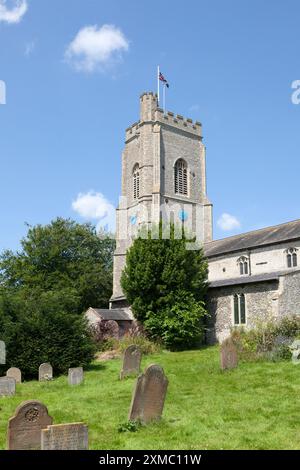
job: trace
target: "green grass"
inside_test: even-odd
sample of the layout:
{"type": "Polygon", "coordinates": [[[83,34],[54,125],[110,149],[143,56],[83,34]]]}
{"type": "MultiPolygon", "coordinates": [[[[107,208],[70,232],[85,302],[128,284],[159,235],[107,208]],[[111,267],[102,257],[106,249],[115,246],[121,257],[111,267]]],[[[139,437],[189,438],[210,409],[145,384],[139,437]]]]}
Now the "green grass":
{"type": "Polygon", "coordinates": [[[162,422],[139,428],[137,432],[118,432],[118,426],[126,422],[135,379],[130,378],[120,382],[118,378],[121,362],[117,360],[93,364],[90,370],[85,372],[85,383],[75,387],[68,387],[66,377],[61,377],[50,383],[29,382],[18,385],[15,397],[0,399],[0,449],[5,449],[7,421],[21,401],[32,399],[38,399],[46,405],[55,423],[74,422],[83,421],[89,425],[90,449],[250,449],[300,449],[300,367],[288,362],[274,363],[241,363],[235,371],[220,372],[218,348],[213,347],[197,351],[174,353],[167,352],[143,358],[143,368],[152,363],[157,363],[163,366],[169,380],[169,387],[162,422]]]}

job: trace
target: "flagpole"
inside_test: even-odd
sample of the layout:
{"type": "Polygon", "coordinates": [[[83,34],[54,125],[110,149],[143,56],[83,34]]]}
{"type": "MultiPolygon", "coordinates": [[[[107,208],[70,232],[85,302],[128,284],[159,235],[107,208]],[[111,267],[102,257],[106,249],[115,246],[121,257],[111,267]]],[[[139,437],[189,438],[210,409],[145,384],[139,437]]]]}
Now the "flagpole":
{"type": "Polygon", "coordinates": [[[157,71],[157,92],[158,102],[158,106],[160,103],[160,77],[159,79],[160,75],[160,66],[158,66],[157,71]]]}
{"type": "Polygon", "coordinates": [[[163,105],[164,115],[166,111],[166,86],[164,82],[163,87],[163,105]]]}

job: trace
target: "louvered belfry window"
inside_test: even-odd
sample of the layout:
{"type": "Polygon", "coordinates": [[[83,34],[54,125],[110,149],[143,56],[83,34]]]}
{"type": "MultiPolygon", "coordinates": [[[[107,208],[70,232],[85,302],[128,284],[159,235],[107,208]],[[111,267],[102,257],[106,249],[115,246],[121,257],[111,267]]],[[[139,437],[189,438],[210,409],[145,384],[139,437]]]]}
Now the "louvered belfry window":
{"type": "Polygon", "coordinates": [[[140,165],[136,164],[133,171],[133,193],[134,199],[138,199],[140,194],[140,171],[139,166],[140,165]]]}
{"type": "Polygon", "coordinates": [[[188,177],[187,166],[184,160],[180,159],[176,162],[174,169],[175,175],[175,193],[177,194],[184,195],[188,196],[188,177]]]}

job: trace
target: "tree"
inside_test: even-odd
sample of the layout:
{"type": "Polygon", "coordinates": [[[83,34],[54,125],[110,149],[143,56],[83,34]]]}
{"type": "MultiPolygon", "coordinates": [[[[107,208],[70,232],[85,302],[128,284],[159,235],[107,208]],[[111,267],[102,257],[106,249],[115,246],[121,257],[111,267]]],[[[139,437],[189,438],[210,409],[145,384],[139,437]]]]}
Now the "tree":
{"type": "Polygon", "coordinates": [[[112,290],[112,259],[115,243],[111,236],[102,233],[101,237],[97,234],[95,228],[89,224],[80,224],[68,219],[57,218],[48,225],[44,226],[39,225],[29,228],[27,236],[21,242],[22,251],[15,253],[8,251],[4,252],[0,258],[0,287],[2,291],[12,290],[16,292],[22,292],[30,297],[36,293],[52,291],[71,291],[78,301],[74,307],[74,313],[81,313],[91,306],[100,307],[107,307],[112,290]]]}
{"type": "Polygon", "coordinates": [[[187,239],[183,231],[181,239],[176,239],[177,228],[172,225],[169,239],[163,239],[163,227],[161,223],[158,232],[160,237],[152,240],[150,232],[146,238],[143,233],[137,237],[127,253],[126,264],[121,279],[121,285],[132,308],[136,319],[142,323],[153,338],[160,339],[170,347],[182,347],[184,342],[188,347],[195,343],[203,337],[203,318],[206,313],[203,303],[207,289],[208,265],[202,250],[186,250],[187,239]],[[183,307],[185,303],[189,309],[183,307]],[[200,331],[195,325],[199,325],[200,331]]]}
{"type": "Polygon", "coordinates": [[[67,373],[69,367],[87,366],[94,357],[95,347],[89,332],[87,322],[84,316],[72,313],[77,309],[76,300],[71,292],[65,292],[53,291],[43,292],[38,296],[24,297],[23,292],[15,293],[8,291],[0,295],[0,337],[6,342],[7,356],[7,364],[0,367],[0,374],[4,374],[5,370],[10,367],[18,367],[22,370],[22,374],[25,379],[37,378],[39,364],[50,361],[54,369],[55,374],[67,373]]]}

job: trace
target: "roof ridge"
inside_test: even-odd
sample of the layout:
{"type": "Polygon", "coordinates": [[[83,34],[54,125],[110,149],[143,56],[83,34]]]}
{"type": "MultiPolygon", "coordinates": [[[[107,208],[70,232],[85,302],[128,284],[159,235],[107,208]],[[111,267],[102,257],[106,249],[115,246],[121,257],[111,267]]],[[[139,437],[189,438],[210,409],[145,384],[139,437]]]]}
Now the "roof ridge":
{"type": "Polygon", "coordinates": [[[205,243],[206,246],[216,242],[233,239],[244,236],[249,234],[253,234],[264,231],[264,230],[273,229],[277,227],[282,227],[280,226],[288,225],[293,223],[298,222],[300,223],[300,219],[296,219],[291,221],[278,224],[254,230],[252,230],[238,234],[227,237],[222,238],[210,241],[210,242],[205,243]]]}

